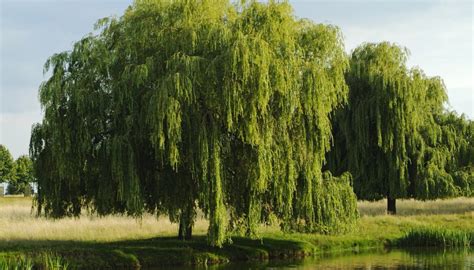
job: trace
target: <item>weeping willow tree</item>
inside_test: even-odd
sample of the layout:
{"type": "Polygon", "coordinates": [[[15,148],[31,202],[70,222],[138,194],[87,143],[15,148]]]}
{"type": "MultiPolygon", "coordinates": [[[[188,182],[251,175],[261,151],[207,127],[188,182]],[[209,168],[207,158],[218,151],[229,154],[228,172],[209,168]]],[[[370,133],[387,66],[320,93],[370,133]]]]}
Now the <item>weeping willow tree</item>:
{"type": "Polygon", "coordinates": [[[456,154],[451,166],[448,170],[453,177],[455,182],[455,185],[460,188],[460,195],[472,197],[474,196],[474,120],[467,120],[462,114],[460,118],[452,113],[448,115],[448,124],[452,120],[452,128],[456,131],[457,135],[454,139],[458,146],[456,150],[456,154]]]}
{"type": "Polygon", "coordinates": [[[474,196],[474,123],[463,116],[459,116],[452,112],[445,112],[435,115],[436,124],[434,127],[436,136],[426,139],[427,144],[423,159],[426,166],[419,178],[413,183],[413,191],[416,196],[425,199],[429,199],[440,198],[450,196],[474,196]],[[435,190],[438,192],[424,192],[427,190],[435,190]]]}
{"type": "MultiPolygon", "coordinates": [[[[353,51],[350,61],[350,70],[347,75],[347,80],[350,90],[348,105],[335,114],[335,146],[328,156],[331,171],[338,173],[348,169],[354,176],[354,190],[358,198],[371,200],[387,198],[387,213],[396,214],[396,198],[409,198],[430,199],[458,195],[459,186],[449,172],[456,162],[458,155],[465,165],[470,158],[464,149],[468,148],[466,131],[456,132],[446,118],[443,106],[447,100],[446,89],[441,79],[437,77],[427,77],[420,68],[407,69],[406,64],[408,52],[405,48],[386,42],[375,44],[369,43],[361,45],[353,51]]],[[[457,182],[467,182],[465,174],[463,179],[457,182]]]]}
{"type": "Polygon", "coordinates": [[[225,0],[177,1],[138,0],[119,18],[105,18],[97,23],[96,32],[77,42],[72,50],[54,55],[47,61],[45,68],[52,76],[40,86],[39,94],[44,113],[44,120],[33,128],[30,149],[38,182],[37,211],[51,217],[78,216],[84,207],[99,215],[118,213],[139,216],[146,212],[168,215],[172,221],[179,222],[179,236],[190,239],[197,208],[201,209],[209,219],[208,239],[211,245],[221,246],[228,240],[229,224],[242,219],[249,235],[256,234],[256,225],[264,221],[270,212],[281,219],[284,229],[299,228],[296,224],[304,224],[304,231],[338,232],[350,228],[356,219],[355,196],[351,190],[349,175],[335,177],[322,171],[326,153],[330,147],[331,128],[330,113],[346,101],[348,89],[344,77],[348,64],[338,28],[295,19],[290,4],[271,1],[265,4],[252,1],[234,6],[225,0]]]}

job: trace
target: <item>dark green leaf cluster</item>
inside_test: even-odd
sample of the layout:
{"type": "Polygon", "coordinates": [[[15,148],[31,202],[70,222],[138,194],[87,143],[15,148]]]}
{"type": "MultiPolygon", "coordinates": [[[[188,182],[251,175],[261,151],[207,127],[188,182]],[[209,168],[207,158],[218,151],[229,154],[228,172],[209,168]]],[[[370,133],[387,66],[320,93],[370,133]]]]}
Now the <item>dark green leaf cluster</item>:
{"type": "Polygon", "coordinates": [[[446,112],[443,106],[447,100],[446,89],[441,79],[437,77],[428,77],[418,68],[408,69],[406,63],[408,56],[408,50],[394,44],[384,42],[379,44],[365,43],[353,51],[350,60],[350,69],[346,77],[350,89],[348,105],[335,114],[335,145],[328,157],[328,167],[337,174],[348,169],[354,176],[354,189],[359,199],[406,198],[431,199],[462,195],[472,195],[473,185],[473,123],[452,113],[446,112]]]}
{"type": "Polygon", "coordinates": [[[0,183],[8,183],[7,190],[7,194],[18,194],[23,193],[26,195],[30,195],[32,191],[31,183],[35,180],[33,176],[33,167],[31,159],[25,155],[20,156],[18,159],[14,160],[9,151],[4,145],[0,145],[0,183]]]}
{"type": "Polygon", "coordinates": [[[11,174],[9,181],[7,191],[8,194],[17,194],[32,195],[32,188],[31,184],[35,181],[33,174],[33,165],[31,160],[27,155],[23,155],[14,161],[12,169],[11,174]]]}
{"type": "Polygon", "coordinates": [[[46,62],[45,69],[51,71],[51,76],[40,88],[39,94],[44,114],[44,120],[33,128],[30,149],[38,184],[38,209],[51,217],[77,216],[85,206],[100,215],[119,213],[138,216],[145,212],[165,213],[174,221],[180,222],[180,232],[192,226],[198,208],[202,209],[209,220],[209,242],[219,247],[228,240],[228,224],[243,218],[249,235],[255,234],[257,225],[272,214],[281,219],[285,228],[294,228],[304,222],[306,230],[329,232],[345,230],[354,224],[357,213],[348,175],[336,178],[322,172],[326,152],[330,149],[331,129],[330,114],[347,100],[348,89],[344,77],[348,64],[338,28],[295,19],[290,4],[271,1],[265,4],[251,1],[235,5],[226,0],[174,1],[138,0],[119,18],[106,18],[97,23],[98,34],[87,36],[75,44],[73,50],[54,55],[46,62]]]}
{"type": "Polygon", "coordinates": [[[421,174],[415,182],[416,186],[414,196],[423,199],[428,199],[441,198],[451,196],[474,196],[474,122],[465,118],[464,116],[459,116],[452,112],[445,112],[440,114],[435,115],[435,125],[431,128],[436,131],[436,136],[429,138],[426,131],[425,136],[427,144],[425,153],[423,159],[424,169],[421,174]]]}
{"type": "Polygon", "coordinates": [[[9,151],[5,146],[0,144],[0,183],[4,182],[8,182],[10,178],[12,169],[13,169],[13,159],[9,151]]]}

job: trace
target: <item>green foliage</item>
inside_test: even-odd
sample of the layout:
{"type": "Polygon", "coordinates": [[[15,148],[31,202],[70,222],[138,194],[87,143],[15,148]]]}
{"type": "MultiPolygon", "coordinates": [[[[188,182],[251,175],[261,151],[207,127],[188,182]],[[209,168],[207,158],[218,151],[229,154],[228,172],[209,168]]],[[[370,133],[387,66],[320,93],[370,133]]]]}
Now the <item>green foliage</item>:
{"type": "Polygon", "coordinates": [[[427,227],[425,228],[418,228],[412,229],[408,232],[401,238],[398,241],[398,245],[402,246],[417,247],[470,247],[474,240],[474,232],[466,232],[459,230],[452,230],[443,228],[433,227],[427,227]]]}
{"type": "Polygon", "coordinates": [[[8,182],[11,175],[11,171],[13,167],[13,159],[9,151],[5,146],[0,144],[0,183],[4,182],[8,182]]]}
{"type": "MultiPolygon", "coordinates": [[[[301,222],[296,224],[289,224],[293,230],[313,233],[316,232],[331,234],[340,234],[350,231],[356,226],[356,222],[358,218],[357,204],[352,203],[357,200],[350,184],[351,180],[350,174],[346,173],[337,178],[333,176],[328,172],[324,172],[322,181],[314,183],[313,189],[314,191],[315,205],[313,215],[309,217],[305,215],[301,208],[295,207],[296,211],[300,213],[301,222]]],[[[286,229],[287,224],[283,224],[283,229],[286,229]]]]}
{"type": "Polygon", "coordinates": [[[18,159],[14,161],[9,151],[4,145],[0,145],[0,182],[8,182],[7,193],[10,194],[15,194],[22,193],[31,194],[31,188],[30,183],[34,181],[33,173],[33,169],[32,162],[28,156],[24,155],[19,157],[18,159]]]}
{"type": "Polygon", "coordinates": [[[44,65],[53,74],[40,88],[39,95],[45,119],[32,130],[30,150],[38,183],[38,210],[52,217],[78,216],[84,206],[101,215],[119,212],[138,217],[144,212],[165,213],[174,221],[193,225],[197,206],[209,217],[209,243],[221,247],[228,239],[227,227],[234,219],[245,218],[249,236],[255,234],[256,224],[266,220],[270,211],[289,225],[303,219],[311,230],[331,227],[348,217],[356,218],[355,198],[349,191],[350,183],[323,176],[322,167],[330,147],[331,129],[330,114],[346,101],[348,88],[343,77],[348,65],[339,28],[329,25],[321,25],[303,20],[296,20],[288,3],[247,1],[235,6],[226,0],[178,1],[138,0],[119,18],[105,18],[97,23],[98,34],[88,36],[76,43],[71,51],[54,55],[44,65]],[[341,218],[338,214],[342,205],[348,206],[350,214],[341,218]],[[322,195],[330,197],[330,205],[322,202],[322,195]],[[343,197],[336,193],[342,190],[349,196],[343,197]]]}
{"type": "Polygon", "coordinates": [[[354,178],[354,189],[359,199],[406,198],[433,199],[472,193],[472,184],[469,172],[473,162],[472,147],[472,123],[464,119],[444,111],[443,106],[447,100],[446,89],[441,79],[437,77],[427,77],[418,67],[410,70],[405,66],[408,56],[407,50],[394,44],[384,42],[377,44],[364,44],[354,50],[350,60],[350,70],[346,77],[350,89],[348,105],[336,113],[334,118],[335,130],[335,146],[328,156],[328,166],[334,173],[340,173],[346,170],[350,171],[354,178]]]}
{"type": "Polygon", "coordinates": [[[65,270],[69,268],[69,264],[66,260],[56,254],[44,253],[41,255],[42,264],[46,267],[44,267],[45,269],[58,270],[65,270]]]}
{"type": "Polygon", "coordinates": [[[428,140],[424,158],[424,162],[428,168],[421,176],[416,183],[417,187],[416,191],[426,189],[433,185],[442,185],[431,189],[440,191],[434,196],[426,197],[418,196],[422,198],[433,198],[446,196],[445,194],[453,196],[473,196],[474,188],[474,123],[463,116],[459,116],[452,112],[447,112],[435,116],[437,135],[434,139],[428,140]],[[445,181],[437,181],[435,177],[442,177],[445,181]]]}
{"type": "Polygon", "coordinates": [[[58,255],[47,252],[44,252],[40,254],[15,254],[8,256],[0,256],[0,269],[7,270],[27,270],[34,269],[57,270],[65,270],[69,268],[69,264],[62,258],[58,255]]]}
{"type": "Polygon", "coordinates": [[[11,174],[11,178],[7,190],[7,194],[17,194],[22,193],[26,195],[31,195],[32,191],[31,183],[34,182],[33,169],[33,165],[31,160],[27,155],[22,155],[14,162],[13,167],[11,174]]]}
{"type": "Polygon", "coordinates": [[[1,269],[10,270],[29,270],[33,269],[33,263],[30,258],[28,258],[24,256],[19,256],[15,257],[10,257],[4,258],[6,257],[0,257],[0,267],[1,269]]]}

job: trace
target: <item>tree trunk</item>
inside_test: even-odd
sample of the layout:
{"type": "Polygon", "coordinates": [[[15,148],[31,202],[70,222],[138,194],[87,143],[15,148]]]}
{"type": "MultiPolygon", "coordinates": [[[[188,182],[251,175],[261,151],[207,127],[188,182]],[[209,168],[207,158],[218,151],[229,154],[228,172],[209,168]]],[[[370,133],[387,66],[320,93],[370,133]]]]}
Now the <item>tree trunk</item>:
{"type": "Polygon", "coordinates": [[[194,206],[195,205],[191,204],[183,210],[182,211],[180,218],[179,227],[178,238],[181,240],[190,240],[192,237],[192,228],[194,224],[195,213],[194,206]]]}
{"type": "Polygon", "coordinates": [[[179,229],[178,238],[181,240],[190,240],[192,237],[192,225],[188,223],[181,221],[180,221],[179,225],[179,229]]]}
{"type": "Polygon", "coordinates": [[[192,237],[192,225],[189,225],[186,229],[185,236],[185,240],[190,240],[192,237]]]}
{"type": "Polygon", "coordinates": [[[181,240],[185,240],[184,235],[185,228],[184,230],[184,228],[185,226],[183,221],[181,217],[180,219],[178,231],[178,239],[181,240]]]}
{"type": "Polygon", "coordinates": [[[391,215],[395,215],[396,213],[396,198],[394,198],[388,197],[387,200],[387,214],[391,215]]]}

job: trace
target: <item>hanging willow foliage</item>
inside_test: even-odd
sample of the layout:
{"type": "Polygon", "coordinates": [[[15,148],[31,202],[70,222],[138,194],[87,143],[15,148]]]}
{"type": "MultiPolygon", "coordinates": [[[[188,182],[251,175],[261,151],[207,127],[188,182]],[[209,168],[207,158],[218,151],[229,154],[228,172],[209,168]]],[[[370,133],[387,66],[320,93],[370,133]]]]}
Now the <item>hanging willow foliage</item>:
{"type": "Polygon", "coordinates": [[[464,190],[469,189],[466,175],[455,181],[449,172],[454,171],[453,167],[472,165],[472,157],[467,154],[469,146],[466,121],[445,114],[443,106],[447,100],[446,89],[441,79],[437,77],[429,78],[418,68],[409,70],[406,66],[409,51],[394,44],[385,42],[377,44],[368,43],[360,46],[353,51],[350,61],[350,70],[347,75],[347,80],[350,90],[348,105],[335,114],[335,146],[328,156],[328,166],[333,172],[340,173],[346,170],[350,171],[354,178],[354,190],[359,198],[372,200],[386,197],[390,199],[413,197],[421,199],[430,199],[458,195],[459,186],[456,182],[464,182],[464,190]]]}
{"type": "Polygon", "coordinates": [[[145,212],[168,214],[172,221],[180,222],[180,235],[190,235],[197,207],[209,217],[209,243],[221,247],[228,240],[227,225],[237,218],[245,218],[248,235],[254,235],[257,224],[264,220],[268,209],[283,220],[286,228],[303,220],[311,231],[338,231],[351,226],[357,216],[355,201],[347,175],[340,180],[322,174],[321,169],[330,146],[331,128],[330,113],[346,101],[348,90],[344,77],[348,64],[338,28],[295,19],[290,4],[271,1],[265,4],[252,1],[235,6],[226,0],[176,1],[138,0],[119,18],[101,19],[97,25],[98,34],[88,36],[75,44],[73,50],[52,56],[44,67],[53,74],[40,88],[39,94],[44,113],[43,122],[33,127],[30,150],[38,180],[38,211],[53,217],[78,215],[84,206],[100,215],[119,213],[138,216],[145,212]]]}
{"type": "Polygon", "coordinates": [[[433,127],[436,131],[437,136],[426,139],[426,148],[422,160],[425,165],[424,169],[414,183],[414,196],[423,199],[432,199],[453,196],[474,196],[474,122],[458,116],[452,112],[445,112],[435,115],[436,125],[433,127]]]}

